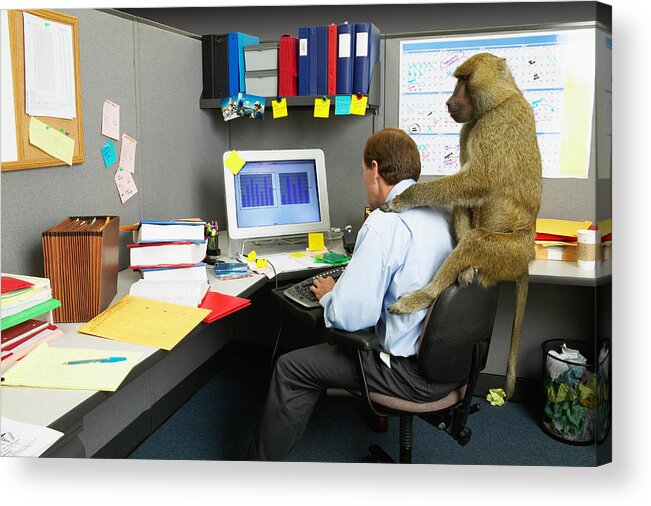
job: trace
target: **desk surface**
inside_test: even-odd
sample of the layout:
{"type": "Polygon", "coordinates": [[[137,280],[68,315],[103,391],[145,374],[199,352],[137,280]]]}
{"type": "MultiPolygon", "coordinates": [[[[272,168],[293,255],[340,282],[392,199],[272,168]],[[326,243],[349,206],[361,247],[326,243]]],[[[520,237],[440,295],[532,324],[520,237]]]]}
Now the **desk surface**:
{"type": "Polygon", "coordinates": [[[580,269],[576,263],[552,260],[534,260],[530,265],[529,271],[531,283],[585,286],[590,286],[594,287],[605,283],[611,280],[612,272],[612,261],[599,262],[595,270],[580,269]]]}

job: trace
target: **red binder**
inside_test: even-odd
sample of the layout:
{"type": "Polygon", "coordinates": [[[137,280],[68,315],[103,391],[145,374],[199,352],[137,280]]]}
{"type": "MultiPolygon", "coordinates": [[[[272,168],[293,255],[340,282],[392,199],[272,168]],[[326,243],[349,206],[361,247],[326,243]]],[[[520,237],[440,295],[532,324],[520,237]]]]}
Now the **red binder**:
{"type": "Polygon", "coordinates": [[[298,96],[298,38],[287,35],[280,36],[279,59],[279,74],[278,93],[280,97],[294,96],[298,96]]]}
{"type": "Polygon", "coordinates": [[[215,292],[209,291],[200,305],[200,308],[210,309],[212,312],[205,317],[203,321],[209,323],[228,315],[251,304],[251,300],[215,292]]]}
{"type": "Polygon", "coordinates": [[[5,293],[33,286],[34,285],[30,282],[22,280],[9,276],[1,276],[0,282],[1,288],[1,293],[5,293]]]}
{"type": "Polygon", "coordinates": [[[327,90],[328,95],[335,95],[336,93],[337,56],[338,58],[337,49],[337,24],[330,24],[328,27],[328,52],[327,63],[328,67],[327,74],[328,77],[327,90]]]}

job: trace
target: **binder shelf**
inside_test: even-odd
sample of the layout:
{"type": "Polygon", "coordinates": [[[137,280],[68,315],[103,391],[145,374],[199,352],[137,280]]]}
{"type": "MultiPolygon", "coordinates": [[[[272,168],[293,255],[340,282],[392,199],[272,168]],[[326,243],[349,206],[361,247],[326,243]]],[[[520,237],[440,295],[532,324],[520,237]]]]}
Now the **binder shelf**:
{"type": "MultiPolygon", "coordinates": [[[[380,98],[381,68],[381,63],[379,60],[374,67],[369,90],[367,108],[376,115],[379,108],[380,98]]],[[[322,96],[321,94],[316,96],[289,96],[285,97],[287,102],[287,107],[313,107],[315,98],[322,96]]],[[[202,95],[200,99],[200,109],[221,109],[221,102],[222,98],[218,99],[204,99],[202,95]]],[[[325,95],[334,103],[335,99],[335,95],[325,95]]],[[[266,97],[269,106],[273,99],[278,97],[266,97]]]]}

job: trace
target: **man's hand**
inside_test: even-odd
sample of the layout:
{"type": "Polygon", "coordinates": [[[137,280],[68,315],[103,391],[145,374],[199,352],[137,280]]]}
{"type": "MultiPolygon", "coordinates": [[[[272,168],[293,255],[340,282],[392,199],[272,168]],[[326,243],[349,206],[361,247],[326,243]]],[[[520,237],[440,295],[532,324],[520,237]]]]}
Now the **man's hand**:
{"type": "Polygon", "coordinates": [[[324,278],[317,278],[313,281],[313,285],[310,287],[310,291],[315,294],[318,300],[319,300],[327,293],[333,290],[335,284],[335,280],[331,277],[324,278]]]}

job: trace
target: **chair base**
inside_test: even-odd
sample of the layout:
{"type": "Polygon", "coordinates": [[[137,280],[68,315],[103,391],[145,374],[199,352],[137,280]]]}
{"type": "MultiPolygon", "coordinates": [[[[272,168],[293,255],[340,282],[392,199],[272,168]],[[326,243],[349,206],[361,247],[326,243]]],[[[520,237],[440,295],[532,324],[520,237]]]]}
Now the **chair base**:
{"type": "Polygon", "coordinates": [[[384,451],[380,446],[376,445],[371,445],[368,449],[368,453],[362,462],[365,463],[391,463],[396,464],[395,460],[384,451]]]}

